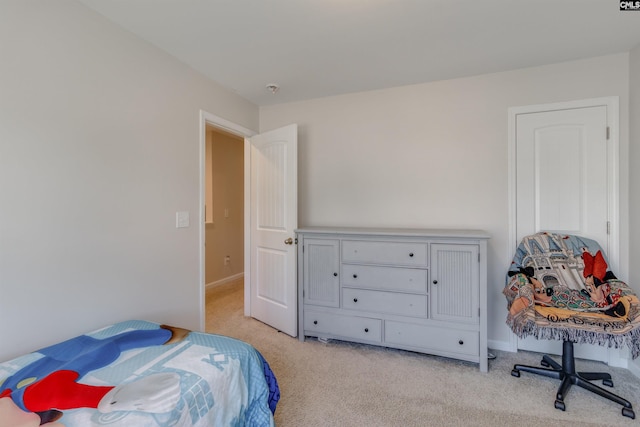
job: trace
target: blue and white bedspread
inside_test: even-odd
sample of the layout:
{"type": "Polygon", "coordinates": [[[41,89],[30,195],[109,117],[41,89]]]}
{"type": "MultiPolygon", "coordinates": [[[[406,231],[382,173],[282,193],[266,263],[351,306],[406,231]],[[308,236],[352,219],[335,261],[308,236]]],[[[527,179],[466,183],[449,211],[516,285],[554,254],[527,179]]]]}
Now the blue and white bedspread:
{"type": "Polygon", "coordinates": [[[115,324],[0,364],[0,427],[46,425],[51,427],[124,426],[274,426],[273,413],[280,394],[277,382],[268,364],[257,350],[248,344],[229,337],[193,332],[145,321],[134,320],[115,324]]]}

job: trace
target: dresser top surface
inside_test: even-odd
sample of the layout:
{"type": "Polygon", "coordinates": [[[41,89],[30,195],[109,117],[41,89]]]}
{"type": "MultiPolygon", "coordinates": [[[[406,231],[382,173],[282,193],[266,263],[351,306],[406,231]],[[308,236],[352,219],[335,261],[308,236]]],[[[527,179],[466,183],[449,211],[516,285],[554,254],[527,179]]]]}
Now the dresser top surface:
{"type": "Polygon", "coordinates": [[[312,226],[314,227],[302,227],[295,230],[296,233],[313,234],[353,235],[374,236],[395,236],[418,237],[430,237],[434,238],[443,237],[458,237],[480,239],[488,239],[490,236],[485,231],[468,229],[445,229],[397,228],[375,228],[353,227],[312,226]]]}

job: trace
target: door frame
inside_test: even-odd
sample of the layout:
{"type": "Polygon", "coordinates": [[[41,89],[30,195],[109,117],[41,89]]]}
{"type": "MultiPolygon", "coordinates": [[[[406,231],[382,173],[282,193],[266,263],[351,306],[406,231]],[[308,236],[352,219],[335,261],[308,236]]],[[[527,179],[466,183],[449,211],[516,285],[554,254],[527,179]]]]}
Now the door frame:
{"type": "MultiPolygon", "coordinates": [[[[619,185],[619,96],[612,96],[563,102],[513,107],[508,108],[508,174],[509,226],[506,253],[509,258],[505,260],[505,265],[509,265],[518,245],[516,233],[516,138],[517,134],[516,121],[518,115],[523,114],[603,106],[607,107],[607,125],[609,132],[607,145],[608,197],[608,208],[610,224],[609,235],[609,249],[608,258],[612,267],[612,271],[617,271],[621,276],[626,277],[626,271],[621,271],[620,261],[620,217],[619,206],[620,202],[619,185]]],[[[511,332],[510,337],[511,351],[517,351],[517,337],[511,332]]],[[[614,349],[610,349],[610,364],[616,364],[613,359],[620,358],[611,353],[619,353],[614,349]]]]}
{"type": "Polygon", "coordinates": [[[249,317],[251,304],[250,279],[250,271],[246,268],[250,263],[250,243],[251,239],[250,230],[250,175],[250,143],[247,139],[257,134],[256,132],[223,118],[203,110],[200,110],[199,177],[199,231],[199,263],[200,327],[201,331],[205,331],[206,311],[205,284],[205,238],[206,234],[205,219],[205,190],[206,128],[207,124],[243,138],[244,142],[244,260],[244,315],[249,317]]]}

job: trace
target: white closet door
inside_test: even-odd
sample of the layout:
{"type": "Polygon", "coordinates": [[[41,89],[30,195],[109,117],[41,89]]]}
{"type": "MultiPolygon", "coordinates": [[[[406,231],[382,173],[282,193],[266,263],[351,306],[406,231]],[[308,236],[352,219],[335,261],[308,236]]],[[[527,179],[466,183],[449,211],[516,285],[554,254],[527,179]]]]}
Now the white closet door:
{"type": "Polygon", "coordinates": [[[579,235],[596,240],[608,254],[609,238],[607,231],[608,218],[607,141],[606,136],[607,110],[605,106],[523,114],[517,116],[517,209],[517,239],[542,230],[579,235]]]}
{"type": "MultiPolygon", "coordinates": [[[[517,242],[527,235],[542,231],[548,231],[584,236],[596,240],[609,255],[609,236],[608,231],[609,213],[607,125],[607,106],[595,106],[591,107],[527,113],[516,115],[516,188],[517,242]]],[[[518,340],[518,348],[528,350],[556,354],[561,354],[561,341],[528,339],[518,340]]],[[[575,352],[577,357],[608,361],[608,349],[593,345],[576,345],[575,352]]]]}

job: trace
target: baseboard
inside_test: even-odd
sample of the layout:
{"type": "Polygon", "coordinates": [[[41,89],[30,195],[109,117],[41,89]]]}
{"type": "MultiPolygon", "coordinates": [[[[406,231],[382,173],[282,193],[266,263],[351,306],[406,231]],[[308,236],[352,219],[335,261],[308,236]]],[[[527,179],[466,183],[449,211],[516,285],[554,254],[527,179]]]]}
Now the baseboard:
{"type": "Polygon", "coordinates": [[[637,361],[629,360],[629,361],[627,369],[637,377],[640,378],[640,361],[636,360],[637,361]]]}
{"type": "Polygon", "coordinates": [[[629,363],[631,355],[629,349],[626,347],[622,348],[609,348],[608,354],[609,358],[608,365],[614,367],[618,367],[622,368],[629,369],[629,363]]]}
{"type": "MultiPolygon", "coordinates": [[[[635,361],[631,359],[630,353],[624,349],[610,349],[609,357],[610,357],[608,365],[613,367],[617,367],[626,369],[640,379],[640,358],[635,361]]],[[[488,347],[493,350],[512,352],[517,352],[517,346],[515,349],[512,342],[508,341],[489,340],[488,347]]]]}
{"type": "Polygon", "coordinates": [[[488,342],[488,346],[490,349],[509,352],[516,352],[517,350],[518,349],[514,349],[513,344],[509,341],[505,341],[489,340],[488,342]]]}
{"type": "Polygon", "coordinates": [[[244,272],[243,272],[230,276],[226,277],[222,279],[212,282],[206,284],[205,287],[207,289],[212,288],[240,279],[244,277],[244,272]]]}

